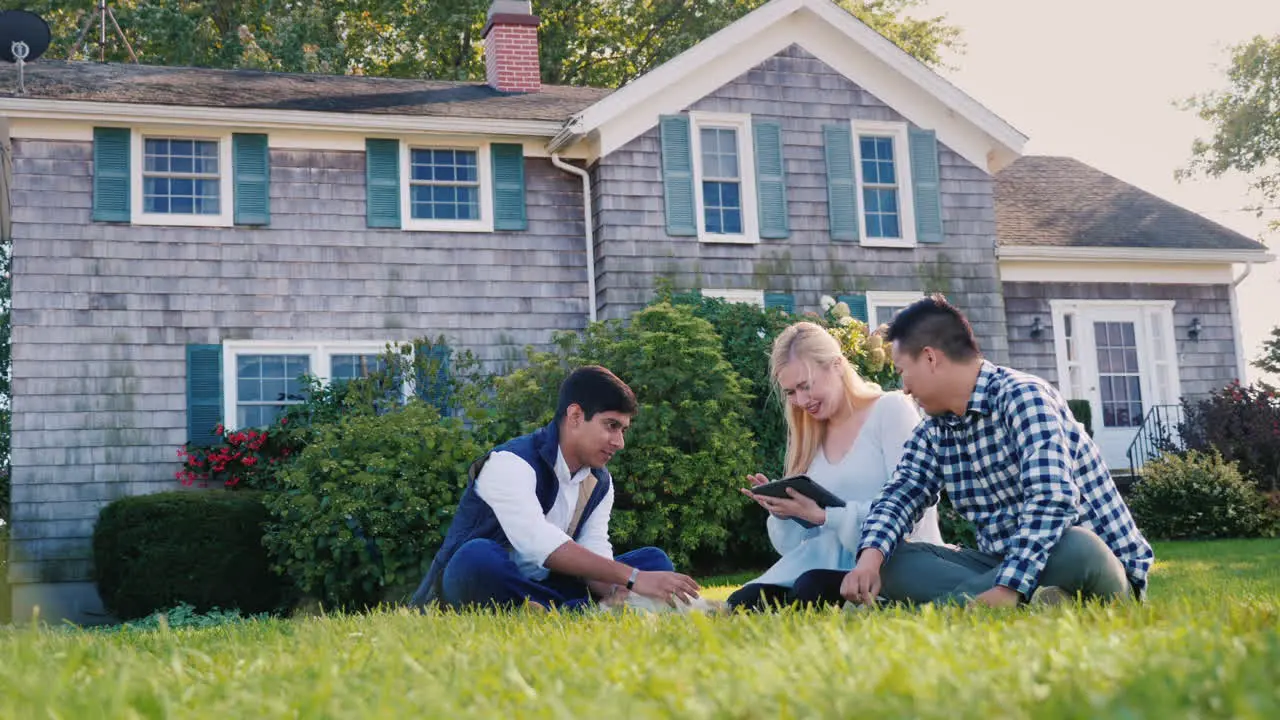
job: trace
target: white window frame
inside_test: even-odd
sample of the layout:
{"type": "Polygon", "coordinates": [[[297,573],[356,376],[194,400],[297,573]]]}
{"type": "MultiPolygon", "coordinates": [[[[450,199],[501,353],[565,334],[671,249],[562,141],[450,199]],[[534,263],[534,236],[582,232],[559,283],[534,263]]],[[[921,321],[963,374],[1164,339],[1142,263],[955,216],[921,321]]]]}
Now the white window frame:
{"type": "Polygon", "coordinates": [[[730,303],[742,303],[753,304],[761,308],[765,307],[765,294],[764,290],[744,289],[702,289],[701,294],[705,297],[717,298],[730,303]]]}
{"type": "Polygon", "coordinates": [[[196,227],[231,227],[234,223],[234,189],[232,159],[232,140],[230,131],[177,127],[144,126],[131,128],[130,156],[130,203],[131,221],[133,225],[196,227]],[[144,213],[144,181],[145,143],[146,139],[168,139],[214,141],[218,142],[220,212],[215,215],[144,213]]]}
{"type": "MultiPolygon", "coordinates": [[[[384,355],[388,341],[326,341],[322,342],[237,340],[222,342],[222,358],[223,412],[224,426],[229,430],[237,430],[238,381],[237,372],[237,360],[240,355],[309,355],[309,374],[327,384],[331,379],[331,359],[333,355],[356,354],[384,355]]],[[[409,389],[407,384],[401,399],[408,397],[409,389]]]]}
{"type": "Polygon", "coordinates": [[[917,246],[917,235],[914,208],[913,183],[911,169],[908,125],[903,122],[856,120],[851,120],[854,167],[855,171],[860,245],[870,247],[908,248],[917,246]],[[866,209],[860,140],[862,135],[889,136],[893,138],[895,169],[898,183],[898,200],[901,238],[868,238],[866,219],[866,209]]]}
{"type": "Polygon", "coordinates": [[[760,242],[757,204],[752,116],[747,114],[700,112],[689,112],[697,230],[699,241],[707,243],[756,244],[760,242]],[[740,194],[742,205],[742,223],[743,231],[741,235],[730,235],[707,232],[705,228],[701,134],[702,128],[730,128],[736,131],[738,151],[740,194]]]}
{"type": "MultiPolygon", "coordinates": [[[[907,306],[925,297],[924,292],[914,291],[867,291],[865,295],[867,304],[868,324],[874,323],[876,319],[876,311],[878,307],[907,306]]],[[[872,325],[873,329],[879,325],[872,325]]]]}
{"type": "Polygon", "coordinates": [[[401,139],[399,144],[400,160],[400,204],[403,230],[412,231],[451,232],[494,232],[493,207],[492,156],[489,142],[462,142],[447,138],[413,137],[401,139]],[[414,149],[429,150],[457,150],[472,151],[477,154],[477,169],[479,184],[479,220],[467,220],[416,219],[412,217],[411,184],[411,156],[414,149]]]}

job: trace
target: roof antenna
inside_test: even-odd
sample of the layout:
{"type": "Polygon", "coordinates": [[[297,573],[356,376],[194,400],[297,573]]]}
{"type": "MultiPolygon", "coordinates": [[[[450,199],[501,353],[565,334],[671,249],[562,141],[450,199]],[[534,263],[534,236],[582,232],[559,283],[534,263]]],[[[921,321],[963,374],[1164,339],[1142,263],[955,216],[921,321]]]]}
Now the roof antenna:
{"type": "Polygon", "coordinates": [[[39,16],[26,11],[12,10],[0,13],[0,59],[15,63],[18,68],[18,85],[16,94],[21,95],[25,94],[24,73],[26,63],[38,59],[47,49],[51,40],[51,34],[48,24],[39,16]]]}
{"type": "Polygon", "coordinates": [[[131,46],[120,27],[112,10],[107,4],[106,0],[97,0],[97,14],[91,11],[87,16],[86,21],[68,55],[68,60],[73,59],[77,53],[88,32],[96,19],[99,23],[99,46],[100,62],[105,62],[105,52],[107,37],[107,23],[109,19],[117,35],[123,43],[129,54],[130,59],[134,64],[138,64],[138,60],[131,46]]]}

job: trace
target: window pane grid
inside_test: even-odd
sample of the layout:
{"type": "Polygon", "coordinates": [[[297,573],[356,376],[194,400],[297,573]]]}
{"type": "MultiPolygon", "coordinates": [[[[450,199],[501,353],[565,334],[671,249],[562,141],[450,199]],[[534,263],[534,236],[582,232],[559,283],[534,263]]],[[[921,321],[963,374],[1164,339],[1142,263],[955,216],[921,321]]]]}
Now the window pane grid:
{"type": "Polygon", "coordinates": [[[143,189],[143,210],[148,213],[202,215],[215,215],[221,213],[220,188],[219,141],[170,138],[146,138],[144,144],[143,189]]]}
{"type": "Polygon", "coordinates": [[[1137,427],[1141,425],[1144,413],[1143,408],[1139,359],[1137,352],[1135,325],[1131,322],[1095,322],[1094,327],[1104,427],[1137,427]]]}
{"type": "Polygon", "coordinates": [[[330,376],[331,380],[349,380],[368,376],[374,373],[382,371],[385,367],[385,360],[378,354],[339,354],[331,356],[331,369],[330,376]]]}
{"type": "Polygon", "coordinates": [[[859,146],[863,188],[862,194],[864,215],[868,238],[901,238],[902,232],[893,137],[864,135],[859,137],[859,146]]]}
{"type": "Polygon", "coordinates": [[[286,406],[304,401],[300,377],[309,372],[310,355],[274,354],[240,354],[236,358],[237,406],[236,411],[238,427],[258,427],[272,423],[282,414],[286,406]]]}
{"type": "Polygon", "coordinates": [[[480,186],[478,174],[478,152],[474,150],[418,148],[410,151],[410,194],[411,216],[415,219],[444,220],[478,220],[480,216],[480,186]]]}
{"type": "Polygon", "coordinates": [[[743,219],[737,130],[733,128],[706,127],[700,129],[700,144],[704,221],[705,232],[719,234],[741,234],[743,230],[743,219]]]}

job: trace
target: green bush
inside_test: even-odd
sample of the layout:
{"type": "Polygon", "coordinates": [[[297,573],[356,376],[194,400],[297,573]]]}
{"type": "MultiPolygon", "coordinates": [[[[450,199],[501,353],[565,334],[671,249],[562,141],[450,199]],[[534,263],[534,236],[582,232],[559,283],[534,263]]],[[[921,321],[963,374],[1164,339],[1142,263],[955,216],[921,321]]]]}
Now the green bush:
{"type": "Polygon", "coordinates": [[[106,607],[123,620],[141,617],[186,602],[202,613],[216,607],[248,613],[275,611],[288,603],[288,583],[270,570],[268,554],[262,544],[264,523],[269,519],[260,493],[253,491],[231,492],[212,490],[208,491],[178,491],[128,497],[114,501],[102,509],[93,534],[94,573],[98,589],[106,607]]]}
{"type": "Polygon", "coordinates": [[[750,400],[741,380],[722,354],[721,342],[710,323],[695,316],[689,307],[660,303],[636,313],[629,323],[610,321],[592,324],[582,333],[561,333],[552,352],[530,352],[528,366],[496,381],[494,413],[488,418],[488,439],[505,439],[548,423],[554,414],[558,385],[572,368],[590,364],[604,365],[629,384],[636,394],[640,410],[626,438],[627,446],[609,466],[617,480],[610,536],[617,550],[655,544],[664,548],[680,569],[699,570],[696,560],[724,557],[733,525],[746,500],[736,491],[755,468],[755,451],[749,422],[750,400]]]}
{"type": "Polygon", "coordinates": [[[1092,416],[1092,407],[1088,400],[1069,400],[1067,404],[1074,418],[1084,427],[1087,434],[1091,437],[1093,436],[1092,416]]]}
{"type": "Polygon", "coordinates": [[[976,529],[973,523],[962,515],[953,505],[945,491],[941,495],[938,507],[939,529],[944,542],[970,548],[977,548],[976,529]]]}
{"type": "Polygon", "coordinates": [[[301,592],[335,608],[363,609],[411,591],[422,578],[450,522],[470,465],[483,451],[458,418],[441,418],[435,407],[413,399],[407,406],[378,415],[355,414],[328,425],[317,425],[315,438],[279,476],[281,490],[265,499],[272,516],[264,541],[275,561],[275,568],[291,577],[301,592]]]}
{"type": "Polygon", "coordinates": [[[1169,454],[1144,466],[1141,480],[1134,486],[1129,504],[1139,526],[1148,537],[1159,540],[1180,539],[1245,538],[1272,535],[1277,520],[1268,507],[1266,498],[1241,476],[1236,463],[1224,461],[1220,455],[1192,451],[1183,456],[1169,454]]]}

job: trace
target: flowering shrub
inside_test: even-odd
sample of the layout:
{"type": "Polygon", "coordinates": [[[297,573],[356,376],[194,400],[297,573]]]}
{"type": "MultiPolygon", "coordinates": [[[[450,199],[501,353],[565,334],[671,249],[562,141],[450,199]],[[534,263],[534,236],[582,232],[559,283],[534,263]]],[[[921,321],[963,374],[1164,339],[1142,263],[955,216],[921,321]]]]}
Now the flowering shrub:
{"type": "Polygon", "coordinates": [[[1226,461],[1238,463],[1241,473],[1265,493],[1280,490],[1280,401],[1275,388],[1261,381],[1247,387],[1235,381],[1203,400],[1183,402],[1184,420],[1179,427],[1183,449],[1209,453],[1217,451],[1226,461]]]}
{"type": "Polygon", "coordinates": [[[849,306],[843,302],[837,302],[829,296],[823,296],[821,300],[823,314],[815,317],[840,343],[843,353],[862,377],[887,389],[899,387],[900,378],[892,362],[884,337],[887,327],[883,326],[872,330],[867,323],[853,317],[849,306]]]}
{"type": "Polygon", "coordinates": [[[183,468],[174,475],[182,485],[204,487],[219,485],[229,489],[248,489],[265,490],[274,488],[274,477],[278,465],[285,462],[303,446],[299,433],[289,430],[289,419],[285,415],[274,425],[262,430],[249,429],[230,432],[220,423],[215,429],[215,433],[221,440],[220,444],[208,447],[187,445],[178,450],[178,456],[183,462],[183,468]]]}

